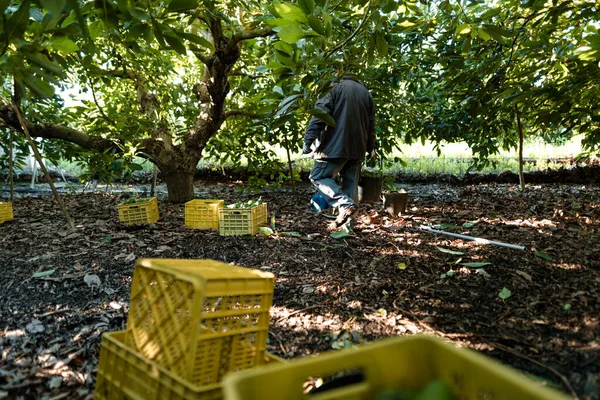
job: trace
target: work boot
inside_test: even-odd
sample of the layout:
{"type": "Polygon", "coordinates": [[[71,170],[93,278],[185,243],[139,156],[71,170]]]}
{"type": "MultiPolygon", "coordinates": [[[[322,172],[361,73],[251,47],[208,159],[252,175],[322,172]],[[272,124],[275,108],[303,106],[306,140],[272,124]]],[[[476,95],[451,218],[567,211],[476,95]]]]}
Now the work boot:
{"type": "Polygon", "coordinates": [[[340,207],[339,212],[339,214],[335,221],[337,227],[339,227],[345,224],[351,220],[358,212],[358,207],[353,204],[345,208],[340,207]]]}

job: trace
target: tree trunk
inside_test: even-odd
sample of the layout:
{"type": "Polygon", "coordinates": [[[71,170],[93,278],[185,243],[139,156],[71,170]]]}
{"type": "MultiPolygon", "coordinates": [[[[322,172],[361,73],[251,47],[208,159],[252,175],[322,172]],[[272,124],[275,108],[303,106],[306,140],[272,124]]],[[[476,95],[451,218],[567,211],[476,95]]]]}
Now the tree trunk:
{"type": "Polygon", "coordinates": [[[168,193],[168,201],[172,203],[184,203],[195,198],[194,189],[194,173],[178,170],[174,171],[163,172],[163,179],[167,187],[168,193]]]}
{"type": "Polygon", "coordinates": [[[523,158],[524,136],[523,129],[518,108],[515,104],[515,108],[519,137],[519,146],[518,153],[519,171],[520,190],[523,191],[525,190],[525,184],[523,166],[523,158]]]}

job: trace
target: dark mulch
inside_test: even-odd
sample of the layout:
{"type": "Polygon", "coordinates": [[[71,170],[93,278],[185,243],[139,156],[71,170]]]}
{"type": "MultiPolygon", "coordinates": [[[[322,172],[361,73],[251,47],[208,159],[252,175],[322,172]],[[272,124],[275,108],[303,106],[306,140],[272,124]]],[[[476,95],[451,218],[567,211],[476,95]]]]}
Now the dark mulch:
{"type": "MultiPolygon", "coordinates": [[[[93,392],[102,332],[125,329],[131,280],[135,260],[141,257],[208,258],[273,272],[277,278],[271,324],[269,351],[287,359],[372,341],[389,336],[429,333],[476,350],[586,399],[597,399],[600,386],[600,290],[600,188],[578,185],[536,185],[522,193],[513,185],[490,184],[458,187],[439,185],[407,186],[410,196],[408,213],[396,219],[384,214],[381,205],[363,205],[353,238],[332,239],[326,219],[309,210],[310,188],[304,183],[295,195],[286,190],[263,193],[278,232],[296,231],[302,238],[281,236],[223,237],[212,231],[191,230],[183,224],[184,205],[172,205],[159,198],[160,221],[147,227],[126,227],[118,222],[117,206],[124,198],[103,192],[63,197],[77,228],[65,229],[64,218],[50,196],[17,198],[13,203],[15,219],[0,226],[0,398],[89,398],[93,392]],[[420,230],[421,225],[440,225],[444,230],[528,247],[524,250],[477,243],[420,230]],[[490,262],[481,269],[461,264],[490,262]]],[[[227,203],[250,197],[241,195],[235,184],[199,184],[200,197],[225,199],[227,203]]]]}

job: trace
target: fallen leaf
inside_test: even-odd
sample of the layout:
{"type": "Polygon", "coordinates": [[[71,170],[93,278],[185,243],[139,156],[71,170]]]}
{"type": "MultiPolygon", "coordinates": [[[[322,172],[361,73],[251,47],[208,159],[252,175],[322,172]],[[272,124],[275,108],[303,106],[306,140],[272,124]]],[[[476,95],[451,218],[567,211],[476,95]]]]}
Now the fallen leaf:
{"type": "Polygon", "coordinates": [[[439,247],[436,246],[436,248],[440,251],[444,253],[455,255],[464,255],[465,253],[463,252],[455,251],[439,247]]]}
{"type": "Polygon", "coordinates": [[[524,272],[519,270],[515,270],[515,273],[519,275],[524,278],[530,282],[534,282],[533,281],[532,277],[528,274],[524,272]]]}
{"type": "Polygon", "coordinates": [[[31,322],[26,325],[26,329],[28,332],[33,334],[38,333],[44,332],[45,329],[43,325],[40,320],[36,319],[32,319],[31,322]]]}
{"type": "Polygon", "coordinates": [[[101,285],[101,281],[98,275],[92,274],[86,274],[84,277],[84,282],[90,287],[99,286],[101,285]]]}
{"type": "Polygon", "coordinates": [[[32,278],[38,278],[51,275],[55,272],[55,269],[51,269],[51,270],[37,272],[32,275],[32,278]]]}

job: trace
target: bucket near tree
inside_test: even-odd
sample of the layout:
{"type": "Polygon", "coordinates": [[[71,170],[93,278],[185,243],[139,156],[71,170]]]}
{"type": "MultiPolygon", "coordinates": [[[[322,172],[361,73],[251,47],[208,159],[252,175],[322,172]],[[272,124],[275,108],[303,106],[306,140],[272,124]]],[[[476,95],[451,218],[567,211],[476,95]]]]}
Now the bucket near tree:
{"type": "Polygon", "coordinates": [[[381,193],[383,185],[383,177],[378,177],[362,176],[360,179],[358,189],[358,197],[360,202],[365,203],[378,203],[381,199],[381,193]]]}
{"type": "Polygon", "coordinates": [[[397,216],[402,213],[405,213],[406,211],[408,200],[408,193],[404,191],[399,191],[397,192],[387,192],[383,194],[383,201],[385,210],[392,216],[397,216]]]}

